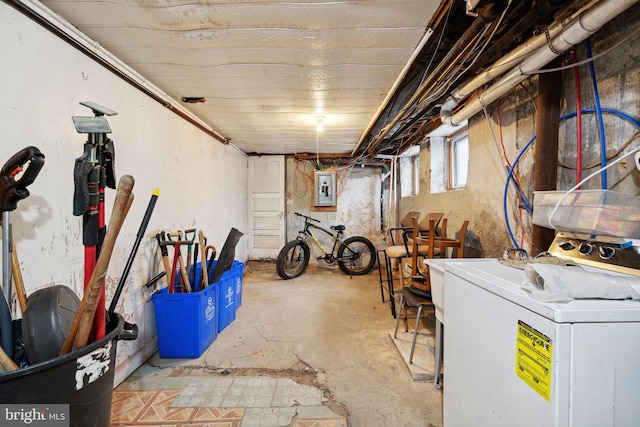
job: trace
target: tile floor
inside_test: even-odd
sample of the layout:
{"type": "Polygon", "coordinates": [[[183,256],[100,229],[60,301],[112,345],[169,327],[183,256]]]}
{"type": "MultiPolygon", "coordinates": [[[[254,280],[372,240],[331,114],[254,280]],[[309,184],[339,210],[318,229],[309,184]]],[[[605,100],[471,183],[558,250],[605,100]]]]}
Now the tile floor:
{"type": "Polygon", "coordinates": [[[338,417],[322,405],[324,398],[321,390],[311,386],[299,384],[288,378],[273,378],[257,376],[206,376],[206,371],[196,370],[190,373],[180,369],[166,368],[166,373],[149,382],[141,371],[113,392],[111,427],[136,426],[217,427],[230,426],[253,427],[287,426],[296,427],[342,427],[347,425],[344,417],[338,417]]]}
{"type": "Polygon", "coordinates": [[[441,426],[441,392],[435,390],[433,383],[432,314],[427,315],[425,327],[421,329],[414,366],[406,363],[412,332],[399,331],[398,339],[393,338],[394,318],[390,315],[388,303],[381,303],[377,270],[366,276],[349,277],[336,271],[310,271],[298,279],[283,281],[275,276],[272,266],[265,272],[245,268],[243,304],[236,319],[198,359],[162,359],[156,354],[113,391],[111,427],[223,427],[368,427],[397,426],[410,427],[441,426]]]}

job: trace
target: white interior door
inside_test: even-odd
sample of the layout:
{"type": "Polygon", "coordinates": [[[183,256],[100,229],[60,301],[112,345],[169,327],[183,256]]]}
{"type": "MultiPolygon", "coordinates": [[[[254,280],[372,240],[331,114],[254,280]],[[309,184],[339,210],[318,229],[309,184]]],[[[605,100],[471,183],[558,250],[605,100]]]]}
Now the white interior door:
{"type": "Polygon", "coordinates": [[[249,175],[248,179],[249,191],[249,224],[250,230],[248,254],[249,259],[275,259],[285,242],[286,231],[284,221],[285,193],[285,156],[249,156],[249,175]]]}

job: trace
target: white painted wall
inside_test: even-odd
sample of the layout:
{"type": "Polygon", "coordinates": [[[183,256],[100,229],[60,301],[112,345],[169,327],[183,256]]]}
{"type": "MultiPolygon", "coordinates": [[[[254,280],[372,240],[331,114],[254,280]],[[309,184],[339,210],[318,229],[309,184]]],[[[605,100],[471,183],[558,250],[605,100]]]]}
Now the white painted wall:
{"type": "MultiPolygon", "coordinates": [[[[381,190],[381,172],[380,168],[342,167],[337,168],[338,184],[337,206],[335,211],[323,212],[312,210],[313,175],[313,167],[310,163],[303,161],[298,161],[292,157],[287,157],[286,164],[286,207],[287,241],[295,239],[304,222],[301,218],[295,216],[293,212],[299,212],[320,220],[325,228],[339,224],[344,224],[346,228],[345,237],[358,235],[366,237],[374,243],[382,242],[381,223],[381,208],[380,204],[381,190]]],[[[317,236],[327,250],[331,251],[331,242],[324,233],[318,232],[317,236]]],[[[312,245],[312,263],[321,254],[319,249],[312,245]]]]}
{"type": "MultiPolygon", "coordinates": [[[[91,110],[79,105],[79,101],[92,101],[117,111],[119,115],[108,118],[116,148],[116,175],[131,174],[136,180],[134,191],[136,198],[118,238],[107,275],[107,307],[128,258],[144,213],[155,188],[160,188],[160,196],[131,271],[117,311],[141,328],[137,341],[119,343],[116,383],[121,381],[157,349],[153,303],[142,301],[141,286],[163,269],[154,236],[158,231],[196,228],[204,230],[210,244],[221,248],[231,227],[247,231],[247,156],[232,146],[225,146],[168,110],[4,3],[0,3],[0,57],[4,59],[0,72],[0,163],[4,164],[9,157],[29,145],[37,146],[46,156],[45,166],[30,189],[31,196],[20,202],[12,217],[14,235],[28,294],[53,284],[66,284],[80,294],[83,280],[82,218],[72,216],[74,160],[81,155],[86,136],[75,132],[71,116],[92,116],[91,110]]],[[[115,191],[107,188],[106,199],[107,223],[112,209],[115,191]]],[[[241,239],[235,257],[246,261],[246,239],[241,239]]]]}

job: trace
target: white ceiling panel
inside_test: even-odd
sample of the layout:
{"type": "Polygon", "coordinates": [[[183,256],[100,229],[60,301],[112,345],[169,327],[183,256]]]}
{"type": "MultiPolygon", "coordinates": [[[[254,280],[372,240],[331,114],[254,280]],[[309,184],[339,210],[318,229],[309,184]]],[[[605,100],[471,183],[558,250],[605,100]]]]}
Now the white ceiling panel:
{"type": "Polygon", "coordinates": [[[349,152],[354,148],[424,34],[428,23],[440,2],[435,0],[275,1],[242,1],[122,0],[100,1],[76,0],[46,0],[42,2],[178,102],[183,97],[204,97],[207,102],[182,105],[244,151],[262,153],[289,153],[316,152],[318,141],[322,153],[349,152]],[[325,131],[316,135],[316,115],[322,115],[325,131]]]}

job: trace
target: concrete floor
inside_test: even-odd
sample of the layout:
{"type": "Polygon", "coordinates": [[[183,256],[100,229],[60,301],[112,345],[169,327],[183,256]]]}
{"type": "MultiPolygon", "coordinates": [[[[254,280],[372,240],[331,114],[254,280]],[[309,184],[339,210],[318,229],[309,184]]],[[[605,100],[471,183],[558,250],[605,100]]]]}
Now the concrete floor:
{"type": "MultiPolygon", "coordinates": [[[[437,427],[442,425],[442,392],[435,388],[433,380],[433,314],[428,312],[419,339],[413,365],[406,364],[412,331],[404,333],[402,325],[397,340],[392,339],[395,320],[390,313],[389,302],[382,304],[377,269],[365,276],[348,277],[335,268],[311,267],[304,275],[296,279],[285,281],[276,276],[274,264],[249,262],[245,269],[242,305],[238,310],[236,320],[220,333],[211,346],[198,359],[162,359],[156,354],[114,391],[114,407],[132,405],[128,391],[137,390],[156,393],[152,398],[167,401],[163,410],[169,415],[169,405],[175,411],[189,409],[189,414],[169,425],[159,421],[156,425],[195,426],[222,426],[213,422],[196,424],[198,401],[190,400],[191,395],[209,396],[213,400],[215,385],[224,380],[229,384],[260,384],[273,389],[254,393],[301,394],[289,404],[275,405],[241,404],[232,412],[230,425],[242,427],[295,426],[309,425],[368,427],[404,426],[437,427]],[[165,389],[174,389],[170,400],[165,389]]],[[[124,421],[112,415],[112,426],[149,425],[147,421],[138,424],[129,419],[124,421]]],[[[223,397],[208,405],[226,408],[231,405],[220,403],[223,397]]],[[[218,414],[223,410],[208,408],[218,414]]]]}

